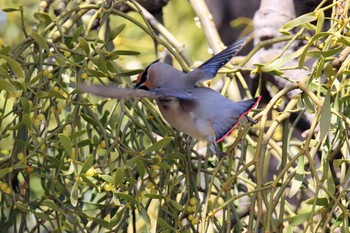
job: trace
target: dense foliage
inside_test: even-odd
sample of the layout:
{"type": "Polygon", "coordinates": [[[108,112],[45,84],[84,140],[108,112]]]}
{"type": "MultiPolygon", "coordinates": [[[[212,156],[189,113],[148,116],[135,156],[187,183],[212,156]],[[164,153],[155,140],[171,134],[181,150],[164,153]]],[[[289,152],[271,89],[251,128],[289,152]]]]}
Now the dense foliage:
{"type": "MultiPolygon", "coordinates": [[[[349,232],[349,191],[350,187],[349,152],[350,115],[349,50],[350,46],[348,4],[335,1],[329,5],[321,5],[313,12],[301,16],[287,23],[281,30],[285,36],[265,41],[240,61],[242,66],[263,46],[287,40],[286,48],[296,41],[304,43],[299,49],[287,56],[277,56],[267,64],[259,64],[244,70],[257,75],[257,95],[263,89],[262,74],[269,73],[287,81],[285,86],[277,90],[272,98],[264,97],[264,101],[255,112],[256,125],[243,124],[220,146],[231,155],[220,160],[205,150],[206,146],[174,130],[163,121],[154,103],[149,100],[119,100],[94,97],[78,90],[77,83],[85,82],[132,87],[135,76],[147,64],[155,59],[154,42],[159,53],[169,49],[176,61],[175,66],[187,71],[191,65],[176,39],[190,37],[195,57],[200,53],[205,54],[202,29],[195,26],[193,11],[176,10],[179,5],[170,1],[168,6],[172,9],[167,16],[176,34],[150,24],[149,18],[135,1],[124,1],[133,12],[125,13],[112,1],[91,4],[72,0],[61,10],[58,2],[41,1],[40,5],[14,5],[2,9],[11,21],[1,33],[0,46],[0,224],[3,232],[99,232],[136,230],[140,232],[205,232],[244,231],[255,232],[259,229],[267,232],[296,231],[315,232],[334,231],[349,232]],[[309,69],[309,74],[297,82],[284,76],[285,70],[292,70],[309,69]],[[298,121],[306,114],[310,124],[301,137],[298,121]],[[179,30],[175,28],[180,21],[192,26],[179,30]],[[296,67],[283,66],[292,59],[299,61],[296,67]],[[304,68],[307,59],[314,59],[311,68],[304,68]],[[288,100],[286,94],[294,90],[298,92],[288,100]],[[324,15],[325,10],[332,10],[330,18],[324,15]],[[290,120],[292,114],[298,115],[294,121],[290,120]]],[[[247,88],[247,84],[239,71],[228,66],[220,77],[224,82],[222,94],[239,89],[231,86],[243,86],[248,97],[255,96],[247,88]]]]}

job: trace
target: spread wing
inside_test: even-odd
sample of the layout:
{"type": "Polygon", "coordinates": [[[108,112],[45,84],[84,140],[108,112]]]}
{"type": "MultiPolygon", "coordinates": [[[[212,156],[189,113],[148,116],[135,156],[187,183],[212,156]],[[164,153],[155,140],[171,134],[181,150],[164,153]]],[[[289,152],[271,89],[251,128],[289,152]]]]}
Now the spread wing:
{"type": "Polygon", "coordinates": [[[143,98],[141,97],[158,99],[161,98],[170,97],[179,99],[190,100],[195,99],[192,95],[186,91],[182,90],[166,88],[159,88],[152,90],[135,89],[127,88],[120,88],[111,86],[95,85],[91,85],[79,84],[78,88],[86,92],[99,96],[104,97],[121,99],[128,98],[143,98]]]}
{"type": "Polygon", "coordinates": [[[243,37],[231,45],[205,62],[200,66],[191,72],[189,73],[189,77],[187,78],[194,79],[189,82],[196,84],[195,83],[202,81],[208,80],[214,78],[220,68],[230,61],[232,57],[234,57],[240,50],[245,44],[247,40],[250,35],[248,35],[243,37]]]}
{"type": "Polygon", "coordinates": [[[216,136],[216,141],[217,143],[223,140],[226,136],[230,134],[237,125],[242,118],[248,114],[251,110],[257,106],[261,99],[261,95],[260,97],[239,102],[232,103],[231,106],[232,111],[231,114],[223,114],[219,117],[217,119],[213,124],[216,136]]]}
{"type": "Polygon", "coordinates": [[[99,96],[104,97],[121,99],[126,98],[139,98],[143,97],[150,98],[154,98],[156,97],[154,93],[144,90],[140,89],[122,88],[115,87],[111,86],[95,85],[91,85],[79,84],[78,88],[86,92],[99,96]]]}

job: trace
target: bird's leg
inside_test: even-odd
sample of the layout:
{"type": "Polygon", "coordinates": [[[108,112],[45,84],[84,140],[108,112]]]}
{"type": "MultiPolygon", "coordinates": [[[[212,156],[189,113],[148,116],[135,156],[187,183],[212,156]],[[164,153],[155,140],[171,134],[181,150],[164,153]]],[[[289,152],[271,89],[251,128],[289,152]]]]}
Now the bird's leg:
{"type": "Polygon", "coordinates": [[[220,161],[222,159],[220,158],[226,157],[230,154],[223,152],[222,152],[216,143],[217,142],[212,142],[210,145],[210,149],[214,155],[215,153],[220,161]]]}
{"type": "Polygon", "coordinates": [[[258,122],[252,118],[248,116],[246,116],[246,118],[248,121],[249,122],[253,124],[256,124],[258,122]]]}

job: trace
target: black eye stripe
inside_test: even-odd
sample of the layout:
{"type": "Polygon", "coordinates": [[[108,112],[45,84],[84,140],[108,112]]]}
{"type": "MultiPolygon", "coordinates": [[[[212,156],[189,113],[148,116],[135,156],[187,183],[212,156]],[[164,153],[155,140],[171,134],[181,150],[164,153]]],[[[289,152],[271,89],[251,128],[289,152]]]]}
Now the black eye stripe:
{"type": "Polygon", "coordinates": [[[148,65],[142,74],[141,78],[139,83],[138,83],[139,85],[142,84],[147,81],[148,77],[148,69],[149,69],[151,65],[159,61],[159,59],[157,59],[157,60],[153,62],[149,65],[148,65]]]}

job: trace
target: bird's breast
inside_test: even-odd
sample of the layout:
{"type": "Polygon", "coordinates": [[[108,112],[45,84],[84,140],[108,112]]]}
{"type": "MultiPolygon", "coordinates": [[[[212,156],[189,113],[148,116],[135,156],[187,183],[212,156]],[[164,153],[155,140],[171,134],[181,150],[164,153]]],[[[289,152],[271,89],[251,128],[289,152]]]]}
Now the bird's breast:
{"type": "Polygon", "coordinates": [[[194,106],[189,107],[185,105],[188,103],[181,103],[179,99],[173,98],[164,98],[156,100],[160,111],[165,120],[173,127],[183,132],[188,135],[197,139],[207,141],[211,138],[215,138],[215,134],[214,134],[212,122],[208,120],[197,114],[194,106]]]}

